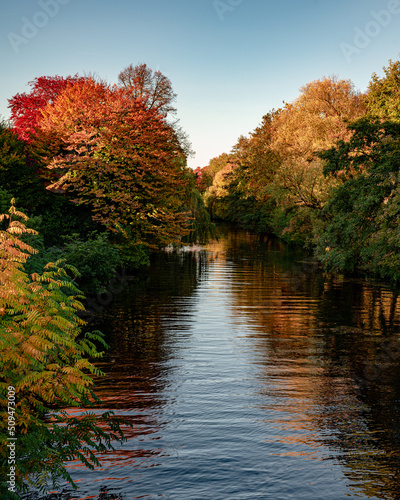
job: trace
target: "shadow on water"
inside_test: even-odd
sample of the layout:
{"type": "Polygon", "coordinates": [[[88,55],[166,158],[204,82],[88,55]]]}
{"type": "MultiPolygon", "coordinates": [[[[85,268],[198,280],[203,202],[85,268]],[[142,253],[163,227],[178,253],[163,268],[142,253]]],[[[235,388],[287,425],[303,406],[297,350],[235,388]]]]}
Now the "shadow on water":
{"type": "Polygon", "coordinates": [[[259,368],[260,394],[267,404],[260,404],[268,413],[272,398],[274,410],[280,417],[273,416],[271,420],[278,432],[272,440],[288,440],[287,430],[291,429],[292,455],[302,454],[304,444],[318,450],[322,444],[329,448],[342,466],[350,488],[366,498],[398,499],[400,484],[400,307],[397,291],[377,282],[324,274],[313,261],[295,253],[287,260],[287,251],[275,242],[260,247],[253,236],[253,246],[236,245],[236,282],[231,285],[234,290],[232,305],[233,313],[240,323],[252,324],[252,332],[246,335],[252,339],[253,361],[259,368]]]}
{"type": "Polygon", "coordinates": [[[46,500],[166,498],[176,500],[234,500],[259,498],[336,500],[351,497],[396,500],[399,491],[400,423],[400,309],[397,292],[382,284],[371,281],[324,274],[311,258],[273,238],[265,238],[222,226],[220,239],[202,248],[195,247],[176,252],[166,252],[154,259],[147,279],[130,283],[91,327],[105,332],[110,348],[99,366],[108,376],[96,381],[97,393],[103,402],[95,411],[111,409],[131,422],[132,428],[127,431],[127,442],[101,457],[103,466],[95,471],[88,471],[76,463],[69,463],[69,469],[80,490],[47,495],[46,500]]]}

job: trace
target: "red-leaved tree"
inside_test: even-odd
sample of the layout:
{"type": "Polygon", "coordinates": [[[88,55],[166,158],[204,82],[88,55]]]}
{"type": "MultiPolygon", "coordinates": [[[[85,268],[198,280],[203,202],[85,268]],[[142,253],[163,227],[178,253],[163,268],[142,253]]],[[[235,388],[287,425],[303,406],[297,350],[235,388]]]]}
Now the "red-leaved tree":
{"type": "Polygon", "coordinates": [[[25,141],[29,142],[37,127],[41,116],[41,111],[46,105],[54,103],[57,98],[69,84],[81,82],[87,78],[76,75],[66,77],[56,76],[52,77],[46,76],[39,77],[30,82],[31,90],[29,93],[19,93],[8,100],[11,111],[11,120],[14,129],[17,133],[19,138],[25,141]]]}
{"type": "Polygon", "coordinates": [[[188,214],[181,208],[187,185],[187,171],[184,153],[173,129],[157,111],[147,106],[144,98],[134,96],[134,89],[112,87],[89,78],[67,86],[54,102],[41,109],[41,115],[32,144],[37,160],[54,173],[57,179],[48,188],[66,193],[77,203],[90,205],[94,218],[111,231],[120,231],[136,242],[154,247],[165,245],[178,240],[180,236],[188,233],[188,214]]]}

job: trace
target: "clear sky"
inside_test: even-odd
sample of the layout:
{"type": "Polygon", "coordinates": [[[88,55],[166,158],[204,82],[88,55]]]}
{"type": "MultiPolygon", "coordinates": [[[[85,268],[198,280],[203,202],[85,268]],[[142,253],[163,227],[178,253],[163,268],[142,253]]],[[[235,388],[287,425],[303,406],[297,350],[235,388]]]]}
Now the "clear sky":
{"type": "Polygon", "coordinates": [[[119,72],[130,64],[145,63],[154,70],[159,70],[171,80],[174,91],[178,94],[177,107],[183,129],[188,133],[196,154],[189,162],[190,167],[205,166],[211,158],[231,149],[240,135],[247,135],[259,124],[263,115],[298,96],[300,87],[313,80],[332,75],[353,81],[357,89],[365,91],[373,71],[381,74],[389,59],[396,60],[400,58],[400,0],[12,0],[1,4],[0,34],[1,74],[0,97],[0,116],[9,118],[8,99],[17,93],[29,90],[27,83],[38,76],[68,75],[94,73],[112,83],[116,83],[119,72]]]}

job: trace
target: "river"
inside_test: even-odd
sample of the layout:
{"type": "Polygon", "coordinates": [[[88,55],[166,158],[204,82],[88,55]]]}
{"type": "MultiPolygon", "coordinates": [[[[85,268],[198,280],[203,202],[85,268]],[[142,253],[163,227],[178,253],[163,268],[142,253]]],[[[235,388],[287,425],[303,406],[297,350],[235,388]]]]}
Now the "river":
{"type": "Polygon", "coordinates": [[[127,432],[127,441],[102,457],[102,467],[91,472],[74,462],[68,466],[80,489],[74,493],[68,489],[53,498],[110,500],[114,499],[234,500],[266,498],[274,500],[336,500],[352,498],[399,499],[400,417],[400,308],[396,294],[388,285],[363,279],[324,274],[305,253],[288,248],[281,241],[221,227],[219,240],[204,246],[166,252],[154,258],[148,275],[130,282],[98,317],[95,327],[105,332],[110,349],[99,365],[108,376],[97,382],[97,394],[103,401],[101,408],[113,410],[134,424],[127,432]]]}

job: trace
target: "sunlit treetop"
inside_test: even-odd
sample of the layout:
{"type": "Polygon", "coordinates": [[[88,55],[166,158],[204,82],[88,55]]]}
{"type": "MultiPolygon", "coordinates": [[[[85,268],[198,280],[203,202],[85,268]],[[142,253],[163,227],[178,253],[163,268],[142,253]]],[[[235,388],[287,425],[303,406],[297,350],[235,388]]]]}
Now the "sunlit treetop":
{"type": "Polygon", "coordinates": [[[52,77],[48,76],[39,77],[30,82],[31,90],[29,93],[25,92],[17,94],[8,100],[11,113],[11,122],[20,139],[29,142],[36,129],[41,116],[41,111],[47,104],[53,104],[56,99],[69,84],[85,81],[86,77],[81,77],[77,75],[73,76],[62,77],[57,75],[52,77]]]}
{"type": "Polygon", "coordinates": [[[385,76],[381,77],[374,73],[368,87],[368,90],[366,98],[366,104],[369,112],[373,115],[386,119],[400,121],[400,61],[389,61],[388,67],[383,67],[385,76]]]}
{"type": "Polygon", "coordinates": [[[173,107],[173,103],[176,99],[176,95],[173,91],[171,81],[159,71],[153,72],[146,64],[142,63],[134,67],[131,65],[126,68],[119,74],[118,79],[119,85],[126,89],[130,89],[135,97],[140,97],[144,99],[147,107],[151,109],[155,108],[161,113],[167,114],[176,112],[176,108],[173,107]]]}

